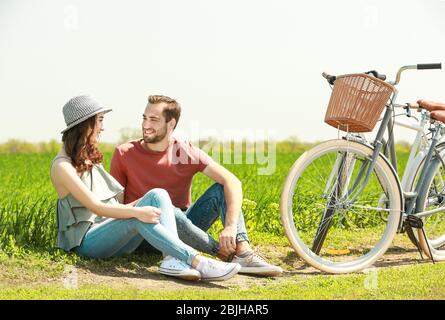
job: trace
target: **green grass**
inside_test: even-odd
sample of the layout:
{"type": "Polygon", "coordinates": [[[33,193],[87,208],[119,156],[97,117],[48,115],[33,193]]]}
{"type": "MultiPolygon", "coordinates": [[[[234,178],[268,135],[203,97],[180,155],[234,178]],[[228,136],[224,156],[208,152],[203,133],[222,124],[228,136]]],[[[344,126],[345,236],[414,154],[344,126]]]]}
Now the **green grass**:
{"type": "Polygon", "coordinates": [[[377,288],[365,287],[369,274],[358,274],[343,276],[330,276],[294,277],[284,283],[274,284],[272,280],[269,285],[255,285],[247,289],[236,288],[223,290],[219,289],[185,289],[162,291],[162,292],[150,290],[142,291],[133,287],[123,286],[119,288],[113,288],[101,285],[88,285],[76,290],[64,288],[56,285],[48,286],[9,288],[1,288],[0,299],[154,299],[158,300],[165,299],[169,300],[216,299],[247,299],[251,300],[272,299],[321,299],[325,300],[340,299],[445,299],[445,293],[442,274],[445,270],[445,266],[437,264],[433,266],[425,265],[401,268],[396,270],[384,270],[377,273],[377,288]]]}
{"type": "MultiPolygon", "coordinates": [[[[0,299],[166,299],[190,300],[195,299],[246,299],[252,300],[267,299],[436,299],[445,299],[445,286],[443,279],[445,263],[414,263],[398,267],[376,269],[367,273],[358,273],[346,275],[328,275],[321,273],[309,274],[299,273],[288,266],[284,266],[287,271],[284,277],[272,279],[256,279],[246,285],[232,284],[228,287],[198,283],[181,282],[179,288],[169,289],[141,289],[124,282],[118,286],[99,283],[86,284],[74,289],[65,288],[61,279],[66,265],[71,265],[94,273],[106,270],[118,270],[125,268],[127,273],[133,273],[140,277],[139,281],[143,282],[148,268],[153,271],[159,262],[160,255],[134,255],[126,257],[98,260],[85,259],[55,250],[51,252],[41,248],[26,249],[20,248],[13,257],[0,253],[0,299]]],[[[277,248],[282,248],[286,242],[283,238],[263,234],[254,241],[261,239],[277,248]]],[[[168,279],[161,281],[174,281],[168,279]]]]}
{"type": "MultiPolygon", "coordinates": [[[[344,275],[328,275],[317,271],[305,272],[295,266],[295,262],[302,264],[289,246],[286,238],[265,233],[253,233],[251,242],[274,263],[282,266],[285,271],[285,276],[272,279],[242,277],[245,281],[233,281],[229,286],[222,283],[190,283],[156,275],[161,256],[156,254],[145,254],[99,260],[84,258],[60,250],[43,247],[16,247],[7,254],[0,250],[0,299],[170,299],[188,300],[197,299],[247,299],[251,300],[270,299],[445,299],[445,285],[443,281],[443,275],[445,271],[445,263],[421,263],[417,253],[413,252],[411,261],[401,266],[373,269],[368,273],[359,273],[344,275]],[[67,266],[86,271],[94,275],[107,275],[114,279],[114,284],[105,284],[101,282],[83,284],[75,289],[64,288],[64,279],[67,266]],[[173,285],[173,288],[139,288],[122,280],[123,277],[134,277],[140,283],[153,279],[173,285]]],[[[413,249],[405,235],[399,235],[393,245],[413,249]]]]}
{"type": "MultiPolygon", "coordinates": [[[[301,273],[295,268],[302,265],[289,245],[279,219],[279,200],[282,186],[290,168],[303,150],[277,152],[276,171],[271,175],[258,175],[259,165],[226,165],[243,183],[244,200],[243,209],[251,241],[268,259],[286,269],[285,277],[274,279],[254,279],[238,285],[236,281],[230,285],[180,284],[177,288],[144,290],[119,281],[121,275],[126,276],[132,275],[143,282],[146,277],[155,275],[160,259],[159,255],[134,255],[126,257],[98,260],[86,259],[54,248],[56,235],[55,212],[56,195],[50,182],[49,170],[54,153],[17,153],[0,154],[0,261],[0,299],[234,299],[436,299],[443,299],[445,294],[443,279],[445,264],[417,264],[417,257],[403,267],[379,268],[377,272],[378,286],[370,288],[364,284],[375,278],[362,273],[341,276],[325,275],[319,272],[312,273],[301,273]],[[118,284],[96,283],[85,284],[76,289],[65,289],[61,280],[69,266],[97,275],[111,274],[118,284]]],[[[193,184],[192,196],[194,202],[213,182],[202,175],[196,175],[193,184]]],[[[396,245],[407,248],[413,248],[405,236],[397,238],[396,245]]],[[[407,152],[399,152],[399,167],[402,173],[407,156],[407,152]]],[[[210,231],[215,237],[223,225],[217,222],[210,231]]],[[[109,168],[111,152],[106,151],[104,161],[105,169],[109,168]]],[[[168,284],[173,280],[165,279],[168,284]]]]}
{"type": "MultiPolygon", "coordinates": [[[[51,246],[55,244],[56,235],[55,206],[57,197],[50,180],[49,173],[52,159],[56,155],[49,153],[34,153],[22,154],[0,154],[0,195],[0,244],[7,242],[12,235],[17,245],[51,246]]],[[[239,165],[233,164],[225,166],[240,178],[243,183],[244,200],[243,209],[249,231],[263,231],[278,234],[283,234],[279,219],[279,201],[282,185],[289,169],[301,153],[277,153],[277,168],[273,175],[258,175],[258,170],[264,165],[239,165]]],[[[195,201],[213,182],[203,174],[197,174],[193,180],[192,200],[195,201]]],[[[112,153],[108,152],[104,154],[104,166],[108,170],[112,153]]],[[[216,224],[211,232],[217,232],[222,225],[216,224]]]]}
{"type": "MultiPolygon", "coordinates": [[[[55,155],[51,153],[31,153],[19,154],[0,154],[0,195],[0,248],[2,243],[8,242],[11,235],[18,245],[52,246],[55,242],[56,236],[55,207],[57,197],[50,180],[49,173],[52,159],[55,155]]],[[[302,151],[295,152],[277,152],[276,159],[276,171],[270,175],[259,175],[258,170],[266,165],[252,164],[229,164],[224,166],[231,171],[242,181],[244,198],[243,211],[249,232],[261,231],[283,236],[283,232],[279,217],[279,202],[283,184],[291,166],[300,155],[302,151]]],[[[193,180],[192,199],[194,202],[213,182],[203,174],[197,174],[193,180]]],[[[108,170],[112,153],[107,151],[104,155],[104,166],[108,170]]],[[[399,167],[403,167],[407,154],[399,153],[399,167]]],[[[211,231],[215,233],[221,228],[221,224],[216,224],[211,231]]]]}

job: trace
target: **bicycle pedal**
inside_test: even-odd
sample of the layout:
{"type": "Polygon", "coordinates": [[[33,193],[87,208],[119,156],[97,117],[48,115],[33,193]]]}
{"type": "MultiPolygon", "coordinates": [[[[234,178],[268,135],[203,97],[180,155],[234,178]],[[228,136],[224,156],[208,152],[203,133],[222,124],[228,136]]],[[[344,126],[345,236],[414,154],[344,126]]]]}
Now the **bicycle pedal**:
{"type": "Polygon", "coordinates": [[[406,217],[405,221],[410,227],[419,229],[423,228],[424,225],[422,219],[416,216],[411,214],[406,217]]]}

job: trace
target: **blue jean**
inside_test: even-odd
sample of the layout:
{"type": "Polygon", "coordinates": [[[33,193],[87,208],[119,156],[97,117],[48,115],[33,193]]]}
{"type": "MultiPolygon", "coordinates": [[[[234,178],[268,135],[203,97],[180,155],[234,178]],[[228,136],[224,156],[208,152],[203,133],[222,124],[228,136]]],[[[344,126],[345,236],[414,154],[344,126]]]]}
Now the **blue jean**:
{"type": "MultiPolygon", "coordinates": [[[[189,208],[185,211],[175,207],[175,216],[179,238],[188,245],[200,251],[216,256],[220,248],[218,242],[207,232],[219,216],[224,226],[226,211],[226,205],[223,184],[215,183],[189,208]]],[[[249,241],[242,212],[240,212],[237,227],[236,241],[249,241]]],[[[153,250],[151,246],[144,242],[138,250],[144,252],[153,250]]]]}
{"type": "Polygon", "coordinates": [[[144,239],[165,255],[170,255],[179,259],[191,265],[192,260],[199,252],[187,245],[179,239],[175,219],[174,207],[166,190],[155,188],[146,193],[137,204],[138,207],[147,206],[151,206],[159,208],[161,212],[160,220],[160,224],[148,224],[134,218],[128,219],[108,219],[101,223],[96,224],[91,227],[83,239],[81,245],[73,250],[80,255],[95,258],[104,258],[123,255],[131,253],[141,244],[144,239]]]}

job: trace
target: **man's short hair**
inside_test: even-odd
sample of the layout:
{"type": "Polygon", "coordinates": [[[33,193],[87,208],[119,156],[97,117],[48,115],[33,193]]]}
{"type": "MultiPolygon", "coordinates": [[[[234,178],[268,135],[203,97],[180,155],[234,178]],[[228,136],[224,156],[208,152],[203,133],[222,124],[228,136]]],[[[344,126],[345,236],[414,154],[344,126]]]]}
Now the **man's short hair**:
{"type": "Polygon", "coordinates": [[[166,119],[166,122],[168,122],[172,119],[176,119],[175,129],[177,125],[180,117],[181,112],[181,108],[179,104],[176,100],[166,96],[162,95],[150,95],[148,98],[149,105],[150,104],[164,103],[168,105],[163,108],[163,114],[166,119]]]}

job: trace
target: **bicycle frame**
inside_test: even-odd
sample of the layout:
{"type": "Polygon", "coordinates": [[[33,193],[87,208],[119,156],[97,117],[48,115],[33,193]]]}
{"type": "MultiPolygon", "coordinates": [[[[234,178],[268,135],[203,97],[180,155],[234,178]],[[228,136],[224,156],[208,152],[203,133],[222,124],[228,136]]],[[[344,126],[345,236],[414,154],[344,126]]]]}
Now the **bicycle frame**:
{"type": "MultiPolygon", "coordinates": [[[[400,123],[397,124],[418,131],[415,141],[411,149],[409,159],[403,177],[402,183],[399,182],[402,187],[404,201],[405,205],[402,213],[402,217],[411,214],[421,217],[429,216],[442,211],[445,211],[445,207],[432,210],[414,213],[413,210],[419,193],[424,186],[423,182],[430,168],[430,163],[433,158],[435,149],[443,135],[444,127],[440,122],[435,122],[435,127],[431,129],[433,136],[430,143],[425,139],[424,128],[427,121],[426,113],[422,113],[422,118],[420,126],[412,126],[400,123]],[[412,186],[408,186],[416,173],[412,170],[418,166],[414,165],[422,159],[425,163],[420,173],[418,182],[416,184],[414,194],[407,194],[406,191],[412,186]],[[422,140],[426,140],[425,147],[421,149],[420,159],[417,151],[421,145],[422,140]],[[425,156],[422,154],[426,152],[425,156]]],[[[393,109],[395,105],[393,102],[386,106],[386,110],[380,126],[373,144],[374,149],[372,157],[369,161],[364,162],[361,167],[352,188],[348,190],[348,194],[355,192],[354,196],[348,202],[352,203],[366,186],[373,170],[377,159],[381,154],[384,143],[383,135],[388,128],[389,138],[385,145],[389,148],[390,159],[389,160],[395,172],[397,172],[395,147],[393,131],[389,129],[395,124],[391,120],[393,109]],[[364,181],[360,184],[360,182],[363,178],[364,174],[364,181]],[[358,191],[354,190],[360,185],[358,191]]],[[[397,93],[394,93],[391,101],[395,101],[397,93]]],[[[395,179],[399,180],[397,174],[395,179]]]]}
{"type": "Polygon", "coordinates": [[[425,134],[425,127],[429,120],[426,112],[422,110],[420,116],[421,118],[418,125],[408,124],[398,121],[394,121],[394,124],[417,132],[416,136],[412,145],[410,149],[410,153],[408,159],[402,178],[401,184],[403,191],[410,191],[412,186],[412,182],[415,177],[416,169],[424,158],[427,153],[430,146],[430,143],[425,134]]]}
{"type": "MultiPolygon", "coordinates": [[[[426,139],[425,128],[429,120],[428,112],[422,109],[420,123],[417,125],[406,124],[392,119],[392,114],[396,107],[405,107],[395,103],[397,96],[397,90],[395,90],[386,109],[374,141],[371,145],[374,150],[371,158],[364,161],[354,182],[351,189],[347,190],[344,194],[354,195],[347,201],[352,204],[366,186],[374,169],[378,157],[383,153],[381,148],[385,147],[385,153],[388,157],[388,162],[392,167],[402,192],[401,198],[403,203],[399,228],[400,232],[403,227],[403,222],[406,216],[412,214],[418,217],[425,217],[445,210],[445,207],[422,212],[413,212],[417,201],[417,196],[423,187],[423,182],[430,168],[431,161],[434,155],[436,147],[442,137],[444,129],[443,125],[439,122],[435,122],[435,127],[429,129],[433,135],[431,140],[426,139]],[[416,137],[410,149],[410,153],[401,182],[397,174],[397,160],[395,148],[394,132],[393,131],[394,125],[400,126],[417,131],[416,137]],[[425,163],[420,173],[418,182],[416,184],[414,192],[410,192],[417,173],[417,169],[423,160],[425,163]],[[388,130],[388,141],[385,142],[384,135],[386,130],[388,130]]],[[[401,74],[404,70],[415,69],[415,66],[406,66],[401,68],[397,74],[396,80],[388,83],[395,85],[399,83],[401,74]]],[[[328,190],[334,175],[334,171],[330,178],[325,191],[328,190]]],[[[333,171],[338,169],[338,163],[345,163],[341,160],[335,164],[333,171]]],[[[349,132],[345,139],[349,139],[349,132]]]]}
{"type": "MultiPolygon", "coordinates": [[[[410,149],[409,157],[402,176],[401,185],[404,192],[411,191],[412,182],[417,172],[416,170],[426,155],[430,146],[430,142],[426,136],[425,131],[430,119],[426,111],[421,109],[420,116],[420,120],[418,120],[418,124],[410,124],[396,120],[387,124],[388,132],[392,131],[394,125],[406,128],[417,132],[410,149]]],[[[396,163],[395,150],[389,146],[395,143],[394,136],[390,134],[390,138],[382,145],[385,150],[384,155],[388,158],[394,169],[398,172],[396,163]]],[[[359,133],[359,143],[367,143],[365,136],[359,133]]],[[[357,137],[354,133],[351,137],[348,132],[346,139],[351,141],[357,137]]],[[[393,104],[394,108],[407,108],[403,105],[393,104]]],[[[413,118],[417,120],[414,116],[413,118]]]]}
{"type": "MultiPolygon", "coordinates": [[[[425,131],[430,119],[427,112],[424,110],[420,110],[420,119],[419,121],[416,116],[411,116],[409,110],[405,116],[415,118],[419,123],[412,124],[395,120],[391,123],[390,121],[387,126],[388,132],[392,132],[394,125],[412,130],[416,132],[416,135],[412,144],[411,145],[408,160],[404,170],[400,185],[403,192],[408,192],[412,191],[413,184],[417,171],[417,170],[427,154],[430,147],[430,142],[426,135],[425,131]]],[[[389,138],[383,146],[385,150],[384,154],[392,165],[397,173],[398,172],[396,164],[395,150],[391,146],[395,145],[394,136],[389,134],[389,138]]],[[[402,108],[404,109],[408,106],[404,105],[393,104],[394,108],[402,108]]],[[[366,140],[364,136],[360,134],[359,136],[361,140],[359,142],[364,143],[366,140]]],[[[399,227],[399,231],[401,231],[401,224],[399,227]]],[[[383,119],[379,119],[380,122],[383,119]]],[[[396,115],[401,116],[402,114],[396,115]]]]}

